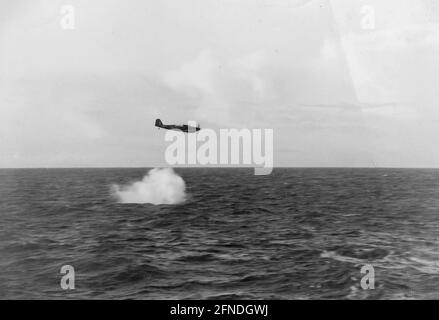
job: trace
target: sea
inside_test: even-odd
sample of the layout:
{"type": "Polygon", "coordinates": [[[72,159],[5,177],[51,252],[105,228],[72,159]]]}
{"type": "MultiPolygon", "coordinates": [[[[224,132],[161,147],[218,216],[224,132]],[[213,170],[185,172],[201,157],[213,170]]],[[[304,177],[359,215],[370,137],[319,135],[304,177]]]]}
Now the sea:
{"type": "Polygon", "coordinates": [[[175,168],[173,175],[184,180],[184,198],[174,202],[172,197],[161,204],[123,201],[115,195],[115,186],[131,186],[139,192],[164,192],[154,179],[148,179],[149,168],[83,168],[77,169],[0,169],[0,299],[416,299],[439,299],[439,170],[427,169],[295,168],[275,168],[270,175],[256,176],[252,168],[175,168]],[[62,283],[68,273],[75,288],[63,288],[62,283]],[[63,266],[71,266],[70,272],[62,271],[63,266]],[[150,186],[143,188],[143,181],[150,186]]]}

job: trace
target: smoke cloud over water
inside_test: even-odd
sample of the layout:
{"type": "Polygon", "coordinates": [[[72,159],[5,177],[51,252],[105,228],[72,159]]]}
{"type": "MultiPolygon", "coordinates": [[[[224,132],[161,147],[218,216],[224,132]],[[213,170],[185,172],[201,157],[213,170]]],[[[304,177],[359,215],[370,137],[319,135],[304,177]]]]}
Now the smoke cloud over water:
{"type": "Polygon", "coordinates": [[[165,204],[175,204],[182,203],[186,200],[185,185],[184,180],[174,172],[172,168],[164,168],[162,169],[156,168],[149,171],[147,175],[144,176],[142,180],[126,185],[113,185],[113,193],[119,203],[134,203],[143,204],[148,203],[156,205],[165,204]]]}

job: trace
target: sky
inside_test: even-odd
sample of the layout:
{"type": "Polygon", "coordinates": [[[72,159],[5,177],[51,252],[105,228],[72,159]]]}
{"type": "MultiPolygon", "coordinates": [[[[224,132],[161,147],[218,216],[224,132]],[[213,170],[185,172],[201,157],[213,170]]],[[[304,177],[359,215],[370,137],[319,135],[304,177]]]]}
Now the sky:
{"type": "Polygon", "coordinates": [[[439,135],[439,2],[432,0],[163,0],[68,0],[0,0],[0,167],[148,167],[164,165],[165,133],[154,128],[154,119],[161,118],[164,123],[184,123],[194,119],[207,128],[268,128],[274,131],[274,162],[276,166],[347,167],[439,167],[439,150],[436,146],[439,135]],[[74,29],[62,28],[67,4],[74,10],[74,29]]]}

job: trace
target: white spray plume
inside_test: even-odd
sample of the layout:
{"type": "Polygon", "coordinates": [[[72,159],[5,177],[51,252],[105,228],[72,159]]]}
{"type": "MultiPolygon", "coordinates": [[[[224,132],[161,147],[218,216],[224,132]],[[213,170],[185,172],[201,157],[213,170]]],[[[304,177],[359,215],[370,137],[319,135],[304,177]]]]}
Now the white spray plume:
{"type": "Polygon", "coordinates": [[[162,169],[156,168],[149,171],[147,175],[145,175],[141,181],[138,181],[125,186],[113,185],[113,193],[120,203],[137,203],[141,204],[148,203],[156,205],[163,204],[176,204],[184,202],[186,197],[185,190],[185,183],[183,179],[174,172],[172,168],[164,168],[162,169]]]}

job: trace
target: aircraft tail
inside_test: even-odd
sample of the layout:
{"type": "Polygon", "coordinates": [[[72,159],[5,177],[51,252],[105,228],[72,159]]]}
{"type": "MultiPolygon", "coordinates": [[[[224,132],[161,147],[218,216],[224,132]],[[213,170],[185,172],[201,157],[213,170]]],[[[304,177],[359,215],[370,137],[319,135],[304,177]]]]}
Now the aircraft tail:
{"type": "Polygon", "coordinates": [[[155,124],[155,126],[160,127],[164,126],[163,125],[162,121],[160,119],[156,119],[155,124]]]}

